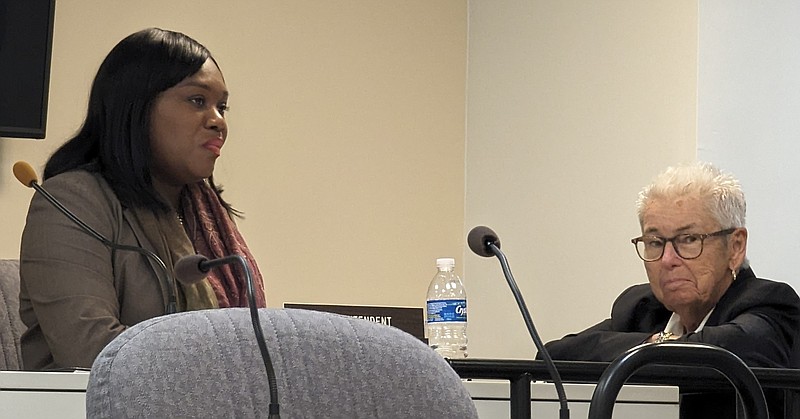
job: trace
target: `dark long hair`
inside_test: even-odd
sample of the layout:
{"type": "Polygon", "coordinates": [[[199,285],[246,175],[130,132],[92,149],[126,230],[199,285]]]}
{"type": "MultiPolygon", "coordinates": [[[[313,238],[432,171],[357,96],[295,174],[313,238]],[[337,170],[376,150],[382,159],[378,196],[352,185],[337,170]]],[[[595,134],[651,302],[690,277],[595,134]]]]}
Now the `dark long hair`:
{"type": "MultiPolygon", "coordinates": [[[[167,211],[169,207],[152,186],[151,176],[150,117],[152,105],[158,95],[198,71],[209,58],[214,60],[207,48],[193,39],[181,33],[154,28],[149,28],[130,35],[118,43],[106,57],[100,67],[92,85],[86,118],[79,132],[52,154],[45,167],[44,179],[72,170],[83,169],[100,173],[109,183],[122,204],[127,207],[152,209],[157,212],[167,211]]],[[[222,191],[214,183],[213,178],[208,181],[219,196],[222,191]]],[[[225,202],[221,200],[229,212],[235,211],[225,202]]]]}

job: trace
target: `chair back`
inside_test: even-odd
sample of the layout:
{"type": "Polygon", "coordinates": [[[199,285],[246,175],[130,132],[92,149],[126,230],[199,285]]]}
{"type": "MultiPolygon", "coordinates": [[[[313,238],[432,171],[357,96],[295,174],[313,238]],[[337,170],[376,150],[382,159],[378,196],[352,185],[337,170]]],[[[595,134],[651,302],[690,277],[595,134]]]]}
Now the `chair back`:
{"type": "Polygon", "coordinates": [[[26,328],[20,317],[19,310],[19,292],[20,288],[19,261],[15,259],[0,259],[0,370],[22,370],[22,360],[20,346],[20,337],[26,328]]]}
{"type": "MultiPolygon", "coordinates": [[[[477,418],[475,407],[467,390],[447,362],[418,339],[396,328],[335,314],[293,309],[259,309],[260,321],[275,371],[281,418],[477,418]]],[[[223,417],[268,417],[269,391],[264,365],[258,349],[248,308],[229,308],[180,313],[151,319],[131,327],[109,344],[99,355],[93,365],[87,390],[87,418],[166,417],[218,418],[223,417]]]]}
{"type": "Polygon", "coordinates": [[[750,368],[738,356],[723,348],[705,343],[677,342],[666,342],[654,344],[642,344],[628,350],[612,362],[601,376],[593,394],[588,415],[588,419],[611,419],[615,400],[624,382],[639,369],[648,364],[681,365],[705,367],[711,368],[721,373],[731,382],[742,401],[747,419],[769,419],[769,413],[762,387],[750,368]]]}

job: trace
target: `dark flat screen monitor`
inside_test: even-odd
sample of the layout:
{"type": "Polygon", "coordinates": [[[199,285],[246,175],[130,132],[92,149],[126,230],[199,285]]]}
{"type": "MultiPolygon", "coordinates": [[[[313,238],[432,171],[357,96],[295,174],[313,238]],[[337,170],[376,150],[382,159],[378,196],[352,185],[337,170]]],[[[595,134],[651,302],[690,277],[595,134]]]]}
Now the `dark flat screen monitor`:
{"type": "Polygon", "coordinates": [[[45,138],[48,101],[51,55],[55,9],[55,0],[0,0],[0,137],[33,138],[45,138]]]}

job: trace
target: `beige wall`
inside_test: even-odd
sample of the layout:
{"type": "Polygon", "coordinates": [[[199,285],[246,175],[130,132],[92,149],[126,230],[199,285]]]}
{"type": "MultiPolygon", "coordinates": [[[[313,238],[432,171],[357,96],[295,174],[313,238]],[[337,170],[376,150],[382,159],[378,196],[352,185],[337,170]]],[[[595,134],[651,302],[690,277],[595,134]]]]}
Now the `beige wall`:
{"type": "MultiPolygon", "coordinates": [[[[639,189],[667,165],[694,160],[696,139],[697,5],[694,0],[664,2],[635,0],[584,1],[578,0],[474,0],[470,2],[467,152],[466,226],[489,225],[498,233],[514,274],[543,341],[585,328],[608,316],[613,299],[630,284],[646,282],[644,271],[629,240],[640,233],[633,206],[639,189]]],[[[470,356],[531,358],[536,352],[496,259],[484,259],[470,253],[465,256],[469,306],[470,356]]]]}
{"type": "Polygon", "coordinates": [[[569,0],[236,1],[223,6],[211,1],[58,1],[47,141],[0,140],[0,217],[4,218],[0,257],[15,257],[30,192],[11,178],[10,164],[24,158],[40,168],[50,151],[79,126],[90,81],[102,57],[122,36],[149,25],[183,30],[207,45],[219,60],[231,90],[230,136],[216,173],[226,188],[226,197],[248,214],[241,226],[265,273],[270,306],[290,301],[421,306],[436,256],[454,256],[465,277],[470,299],[470,352],[472,357],[533,357],[532,344],[496,261],[464,253],[463,237],[473,225],[487,224],[500,233],[510,264],[545,341],[583,328],[606,316],[614,297],[627,285],[644,281],[643,271],[628,240],[639,232],[632,205],[639,188],[666,165],[694,159],[696,129],[697,1],[662,2],[634,0],[583,1],[569,0]]]}
{"type": "Polygon", "coordinates": [[[183,31],[208,46],[221,65],[231,93],[230,135],[215,174],[226,190],[225,197],[247,215],[240,224],[265,276],[269,306],[280,306],[287,301],[329,303],[422,306],[436,257],[458,255],[463,252],[465,99],[467,20],[465,0],[339,1],[156,1],[67,0],[57,2],[47,138],[43,141],[0,139],[0,258],[16,258],[26,210],[32,191],[21,186],[10,173],[15,160],[27,160],[40,170],[50,153],[78,128],[83,118],[91,79],[104,55],[123,37],[148,25],[183,31]]]}

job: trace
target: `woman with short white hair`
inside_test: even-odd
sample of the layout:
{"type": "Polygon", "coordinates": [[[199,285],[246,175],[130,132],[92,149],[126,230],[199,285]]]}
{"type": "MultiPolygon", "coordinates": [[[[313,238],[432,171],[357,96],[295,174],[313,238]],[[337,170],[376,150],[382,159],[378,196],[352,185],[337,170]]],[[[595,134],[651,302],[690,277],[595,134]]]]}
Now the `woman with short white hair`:
{"type": "MultiPolygon", "coordinates": [[[[611,361],[630,348],[646,342],[680,341],[712,344],[730,350],[752,367],[799,368],[800,299],[790,285],[756,277],[746,257],[748,232],[745,226],[746,201],[739,182],[732,176],[707,163],[668,168],[639,193],[637,208],[642,235],[632,239],[637,254],[643,261],[649,284],[634,285],[623,292],[612,305],[611,317],[579,333],[569,335],[545,345],[553,358],[561,360],[611,361]]],[[[719,414],[720,405],[704,403],[719,414]]]]}

